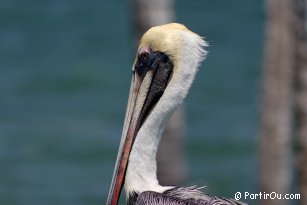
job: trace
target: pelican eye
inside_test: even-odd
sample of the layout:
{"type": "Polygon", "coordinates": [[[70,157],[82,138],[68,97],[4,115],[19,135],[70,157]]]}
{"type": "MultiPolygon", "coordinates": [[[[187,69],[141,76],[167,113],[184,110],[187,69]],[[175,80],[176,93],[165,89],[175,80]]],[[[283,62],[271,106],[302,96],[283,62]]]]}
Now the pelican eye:
{"type": "Polygon", "coordinates": [[[139,57],[140,62],[144,64],[147,64],[147,62],[149,58],[149,53],[147,52],[142,52],[141,54],[140,52],[138,59],[139,57]]]}

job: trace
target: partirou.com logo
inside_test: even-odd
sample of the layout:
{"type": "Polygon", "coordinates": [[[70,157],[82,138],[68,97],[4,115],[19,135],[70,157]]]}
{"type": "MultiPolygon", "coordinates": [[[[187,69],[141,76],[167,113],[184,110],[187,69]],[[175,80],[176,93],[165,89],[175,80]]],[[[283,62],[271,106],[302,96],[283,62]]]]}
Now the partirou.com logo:
{"type": "Polygon", "coordinates": [[[269,193],[263,192],[256,193],[242,192],[236,192],[235,195],[235,200],[245,200],[249,199],[254,200],[271,199],[289,200],[299,200],[300,198],[300,194],[282,194],[274,192],[269,193]]]}

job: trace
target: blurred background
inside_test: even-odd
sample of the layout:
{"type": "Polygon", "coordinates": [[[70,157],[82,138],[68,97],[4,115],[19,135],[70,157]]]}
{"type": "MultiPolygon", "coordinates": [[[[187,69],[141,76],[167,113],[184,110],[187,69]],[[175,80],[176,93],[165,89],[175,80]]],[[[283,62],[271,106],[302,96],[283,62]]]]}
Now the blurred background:
{"type": "MultiPolygon", "coordinates": [[[[131,2],[118,0],[95,1],[71,0],[38,1],[2,0],[0,4],[0,188],[0,205],[41,204],[47,205],[56,204],[104,204],[108,193],[120,138],[128,95],[132,63],[135,55],[135,43],[137,36],[135,17],[137,11],[131,2]]],[[[185,1],[177,0],[172,2],[172,20],[185,24],[189,28],[204,37],[210,44],[208,57],[202,65],[183,108],[184,112],[185,134],[182,138],[185,172],[181,180],[186,185],[206,186],[206,192],[233,198],[237,191],[258,192],[257,137],[260,84],[263,51],[265,6],[263,0],[210,1],[206,0],[185,1]]]]}

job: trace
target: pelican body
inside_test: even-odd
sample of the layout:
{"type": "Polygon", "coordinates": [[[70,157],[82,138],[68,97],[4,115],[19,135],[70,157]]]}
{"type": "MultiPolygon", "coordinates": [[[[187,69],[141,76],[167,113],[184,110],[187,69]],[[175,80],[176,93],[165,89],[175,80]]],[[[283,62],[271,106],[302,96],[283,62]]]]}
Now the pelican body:
{"type": "Polygon", "coordinates": [[[197,72],[200,62],[205,58],[206,54],[204,48],[208,45],[202,38],[185,27],[184,25],[176,23],[173,23],[150,28],[142,37],[137,52],[136,58],[132,67],[132,77],[128,102],[121,140],[108,198],[107,205],[117,205],[123,185],[124,186],[128,205],[171,205],[237,204],[244,204],[236,200],[212,196],[205,194],[195,187],[186,187],[160,186],[157,178],[157,174],[156,154],[160,139],[166,123],[173,112],[182,102],[187,94],[197,72]]]}

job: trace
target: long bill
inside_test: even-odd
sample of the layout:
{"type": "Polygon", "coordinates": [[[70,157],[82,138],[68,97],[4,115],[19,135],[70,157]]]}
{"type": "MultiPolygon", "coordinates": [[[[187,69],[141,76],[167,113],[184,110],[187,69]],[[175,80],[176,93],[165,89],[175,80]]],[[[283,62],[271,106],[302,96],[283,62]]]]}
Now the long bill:
{"type": "Polygon", "coordinates": [[[110,189],[107,201],[107,205],[117,205],[124,182],[126,170],[127,170],[129,156],[135,139],[139,130],[146,119],[162,95],[169,81],[173,68],[167,56],[164,55],[162,59],[161,54],[154,54],[154,62],[150,65],[150,69],[146,69],[146,73],[142,73],[135,71],[133,71],[128,102],[122,135],[114,171],[110,189]]]}

